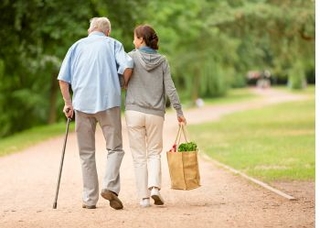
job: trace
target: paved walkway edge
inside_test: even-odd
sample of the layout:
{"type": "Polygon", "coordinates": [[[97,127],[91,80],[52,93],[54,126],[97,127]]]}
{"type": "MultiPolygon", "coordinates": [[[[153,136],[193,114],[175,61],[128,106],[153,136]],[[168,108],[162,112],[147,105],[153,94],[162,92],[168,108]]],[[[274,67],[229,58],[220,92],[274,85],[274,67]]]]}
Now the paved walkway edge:
{"type": "Polygon", "coordinates": [[[211,158],[207,155],[202,153],[201,156],[206,159],[211,161],[216,164],[216,165],[224,168],[235,174],[239,175],[248,180],[260,186],[277,194],[289,200],[296,200],[296,198],[281,191],[261,181],[251,177],[235,169],[217,161],[211,158]]]}

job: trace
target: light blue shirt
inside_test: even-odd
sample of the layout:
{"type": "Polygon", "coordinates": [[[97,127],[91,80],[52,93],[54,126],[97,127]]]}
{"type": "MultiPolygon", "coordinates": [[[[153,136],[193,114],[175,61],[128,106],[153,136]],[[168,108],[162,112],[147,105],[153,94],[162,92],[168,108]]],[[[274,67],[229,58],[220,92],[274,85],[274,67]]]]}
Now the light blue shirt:
{"type": "Polygon", "coordinates": [[[70,84],[73,92],[72,104],[74,109],[83,112],[92,114],[121,105],[121,89],[118,74],[122,74],[126,68],[133,68],[133,62],[130,56],[125,52],[122,44],[118,41],[112,38],[106,36],[100,32],[91,32],[88,37],[79,40],[70,47],[62,63],[58,77],[58,80],[64,81],[70,84]]]}

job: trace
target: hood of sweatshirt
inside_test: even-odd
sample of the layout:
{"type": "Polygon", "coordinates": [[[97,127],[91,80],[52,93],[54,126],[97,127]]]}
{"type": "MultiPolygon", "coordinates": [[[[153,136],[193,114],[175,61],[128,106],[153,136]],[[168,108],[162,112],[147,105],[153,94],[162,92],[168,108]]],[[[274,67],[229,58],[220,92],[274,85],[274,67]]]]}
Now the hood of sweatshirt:
{"type": "Polygon", "coordinates": [[[148,52],[141,50],[135,50],[135,54],[138,60],[146,71],[150,71],[156,68],[162,64],[166,59],[165,57],[155,51],[153,52],[148,52]]]}

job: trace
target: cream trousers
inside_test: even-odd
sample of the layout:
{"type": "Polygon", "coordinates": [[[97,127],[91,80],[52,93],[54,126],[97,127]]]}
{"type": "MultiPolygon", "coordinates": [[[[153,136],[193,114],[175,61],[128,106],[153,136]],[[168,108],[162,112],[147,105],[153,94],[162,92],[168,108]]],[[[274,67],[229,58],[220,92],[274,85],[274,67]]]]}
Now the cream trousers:
{"type": "Polygon", "coordinates": [[[140,112],[127,110],[125,113],[126,122],[128,131],[129,141],[131,151],[133,160],[138,195],[140,199],[150,197],[150,187],[156,187],[161,188],[161,154],[163,147],[163,130],[164,118],[159,116],[147,114],[140,112]]]}

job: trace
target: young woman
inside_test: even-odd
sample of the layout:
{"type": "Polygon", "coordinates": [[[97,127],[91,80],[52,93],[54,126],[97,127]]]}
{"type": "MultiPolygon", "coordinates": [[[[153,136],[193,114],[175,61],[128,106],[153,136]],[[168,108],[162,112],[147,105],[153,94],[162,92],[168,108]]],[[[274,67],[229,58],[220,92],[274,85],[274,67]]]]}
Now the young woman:
{"type": "Polygon", "coordinates": [[[175,86],[171,76],[169,64],[166,58],[157,52],[158,48],[158,37],[154,29],[148,25],[139,25],[134,30],[134,42],[135,49],[129,53],[134,62],[134,70],[132,75],[128,84],[125,102],[125,115],[128,132],[130,147],[132,154],[138,195],[140,199],[140,206],[145,207],[150,206],[150,195],[156,205],[163,205],[164,201],[160,194],[161,184],[161,153],[163,149],[163,128],[166,105],[166,95],[170,100],[171,104],[176,111],[178,122],[186,123],[175,86]]]}

